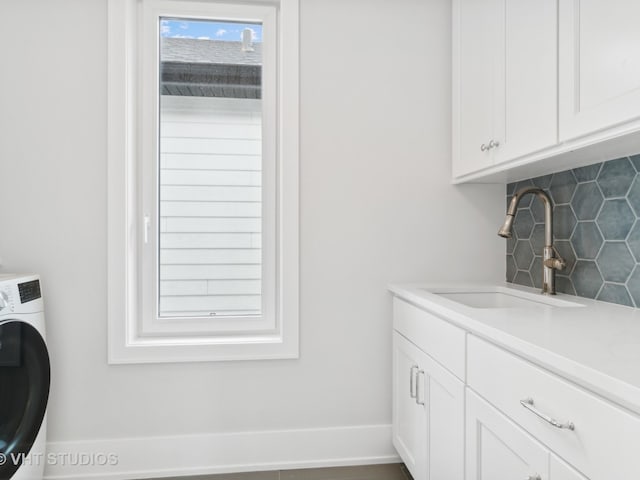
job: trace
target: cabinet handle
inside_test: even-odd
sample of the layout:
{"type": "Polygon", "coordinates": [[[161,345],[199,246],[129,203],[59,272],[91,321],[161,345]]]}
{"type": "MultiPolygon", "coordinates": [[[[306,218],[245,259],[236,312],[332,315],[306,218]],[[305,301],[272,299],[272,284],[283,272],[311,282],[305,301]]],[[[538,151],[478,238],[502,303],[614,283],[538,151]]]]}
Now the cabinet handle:
{"type": "Polygon", "coordinates": [[[576,429],[572,422],[568,422],[562,423],[543,413],[534,407],[534,400],[531,398],[527,398],[523,400],[520,400],[520,404],[525,408],[537,416],[553,426],[560,429],[567,429],[572,431],[576,429]]]}
{"type": "Polygon", "coordinates": [[[415,399],[417,395],[416,384],[415,380],[416,376],[414,373],[418,368],[417,364],[410,367],[410,380],[409,384],[410,388],[410,397],[415,399]]]}
{"type": "Polygon", "coordinates": [[[418,370],[416,377],[416,395],[415,400],[418,405],[424,406],[425,404],[424,398],[422,399],[424,400],[420,401],[419,388],[419,383],[418,378],[421,374],[422,375],[424,379],[424,370],[418,370]]]}
{"type": "Polygon", "coordinates": [[[540,476],[541,475],[530,475],[532,476],[528,476],[525,480],[542,480],[540,476]]]}
{"type": "Polygon", "coordinates": [[[148,244],[149,242],[149,232],[151,221],[150,216],[148,215],[144,215],[143,220],[143,236],[144,244],[148,244]]]}
{"type": "Polygon", "coordinates": [[[491,147],[486,146],[488,145],[482,144],[480,148],[481,151],[483,152],[488,151],[491,147]]]}
{"type": "Polygon", "coordinates": [[[490,140],[488,147],[488,149],[490,149],[498,147],[501,144],[498,141],[490,140]]]}

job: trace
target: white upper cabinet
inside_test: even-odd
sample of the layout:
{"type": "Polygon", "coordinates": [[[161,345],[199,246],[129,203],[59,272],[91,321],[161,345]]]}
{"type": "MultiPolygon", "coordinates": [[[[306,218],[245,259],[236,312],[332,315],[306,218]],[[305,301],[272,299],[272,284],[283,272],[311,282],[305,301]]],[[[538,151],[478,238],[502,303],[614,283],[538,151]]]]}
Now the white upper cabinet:
{"type": "Polygon", "coordinates": [[[559,59],[560,141],[569,140],[626,122],[640,117],[640,30],[638,22],[640,18],[640,2],[636,0],[560,0],[560,55],[559,59]]]}
{"type": "Polygon", "coordinates": [[[640,150],[640,20],[640,1],[636,0],[453,0],[452,77],[452,179],[453,183],[472,182],[510,182],[624,156],[637,154],[640,150]]]}
{"type": "Polygon", "coordinates": [[[501,8],[499,18],[505,18],[504,24],[495,29],[503,34],[498,55],[503,61],[497,62],[496,95],[496,110],[494,135],[501,144],[494,149],[495,163],[500,163],[517,158],[555,144],[558,138],[557,121],[557,33],[558,29],[557,16],[557,0],[502,0],[497,2],[501,8]]]}
{"type": "Polygon", "coordinates": [[[558,32],[557,0],[539,0],[535,2],[518,0],[455,0],[453,6],[453,175],[454,179],[518,158],[556,144],[558,138],[557,115],[557,73],[558,32]]]}
{"type": "MultiPolygon", "coordinates": [[[[454,3],[454,8],[458,8],[457,18],[458,22],[458,39],[457,58],[454,53],[454,64],[458,69],[457,76],[454,69],[454,101],[458,103],[457,108],[454,102],[454,151],[453,175],[457,176],[467,172],[481,169],[491,165],[493,160],[488,146],[493,135],[494,127],[493,123],[495,106],[494,97],[495,70],[494,63],[494,50],[498,41],[495,27],[496,21],[493,7],[497,0],[460,0],[454,3]]],[[[454,46],[457,37],[454,32],[454,46]]]]}

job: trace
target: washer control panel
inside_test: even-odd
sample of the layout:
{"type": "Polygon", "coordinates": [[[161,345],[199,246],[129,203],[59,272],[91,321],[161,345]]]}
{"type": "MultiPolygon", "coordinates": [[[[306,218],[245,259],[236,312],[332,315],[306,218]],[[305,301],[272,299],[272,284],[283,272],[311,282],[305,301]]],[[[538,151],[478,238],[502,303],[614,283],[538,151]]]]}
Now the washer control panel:
{"type": "Polygon", "coordinates": [[[40,284],[39,280],[33,280],[28,282],[18,283],[18,288],[20,299],[20,303],[24,304],[25,303],[41,298],[41,293],[40,284]]]}
{"type": "Polygon", "coordinates": [[[36,275],[27,275],[23,276],[13,275],[0,275],[0,316],[15,313],[33,313],[43,311],[42,297],[39,277],[36,275]]]}

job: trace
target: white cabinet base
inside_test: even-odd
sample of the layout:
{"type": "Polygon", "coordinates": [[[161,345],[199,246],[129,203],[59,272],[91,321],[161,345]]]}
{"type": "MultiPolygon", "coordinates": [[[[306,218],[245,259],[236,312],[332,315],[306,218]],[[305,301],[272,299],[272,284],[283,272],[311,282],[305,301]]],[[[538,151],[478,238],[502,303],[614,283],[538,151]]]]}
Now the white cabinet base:
{"type": "Polygon", "coordinates": [[[466,433],[467,462],[466,467],[466,480],[509,480],[518,479],[522,480],[533,479],[547,480],[548,464],[548,451],[493,407],[483,400],[472,391],[467,388],[466,409],[467,424],[466,433]]]}
{"type": "Polygon", "coordinates": [[[396,331],[393,338],[393,443],[415,480],[434,480],[438,479],[463,480],[464,471],[464,384],[428,355],[396,331]]]}

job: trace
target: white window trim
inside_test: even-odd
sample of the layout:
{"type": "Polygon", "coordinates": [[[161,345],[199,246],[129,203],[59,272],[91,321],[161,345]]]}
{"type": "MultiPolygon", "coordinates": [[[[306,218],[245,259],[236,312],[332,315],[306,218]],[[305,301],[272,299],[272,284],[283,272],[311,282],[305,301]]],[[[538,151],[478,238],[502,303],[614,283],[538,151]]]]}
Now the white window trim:
{"type": "MultiPolygon", "coordinates": [[[[292,358],[298,358],[299,274],[299,209],[298,204],[299,106],[298,0],[254,1],[254,5],[276,5],[278,9],[278,55],[276,176],[278,197],[276,202],[277,284],[275,329],[235,335],[213,335],[193,334],[145,336],[140,334],[142,295],[138,278],[139,244],[142,228],[138,178],[140,143],[145,137],[137,118],[142,99],[137,88],[139,82],[138,33],[141,12],[139,0],[108,0],[108,314],[108,363],[141,363],[292,358]]],[[[200,4],[217,4],[212,0],[204,0],[200,4]]]]}

